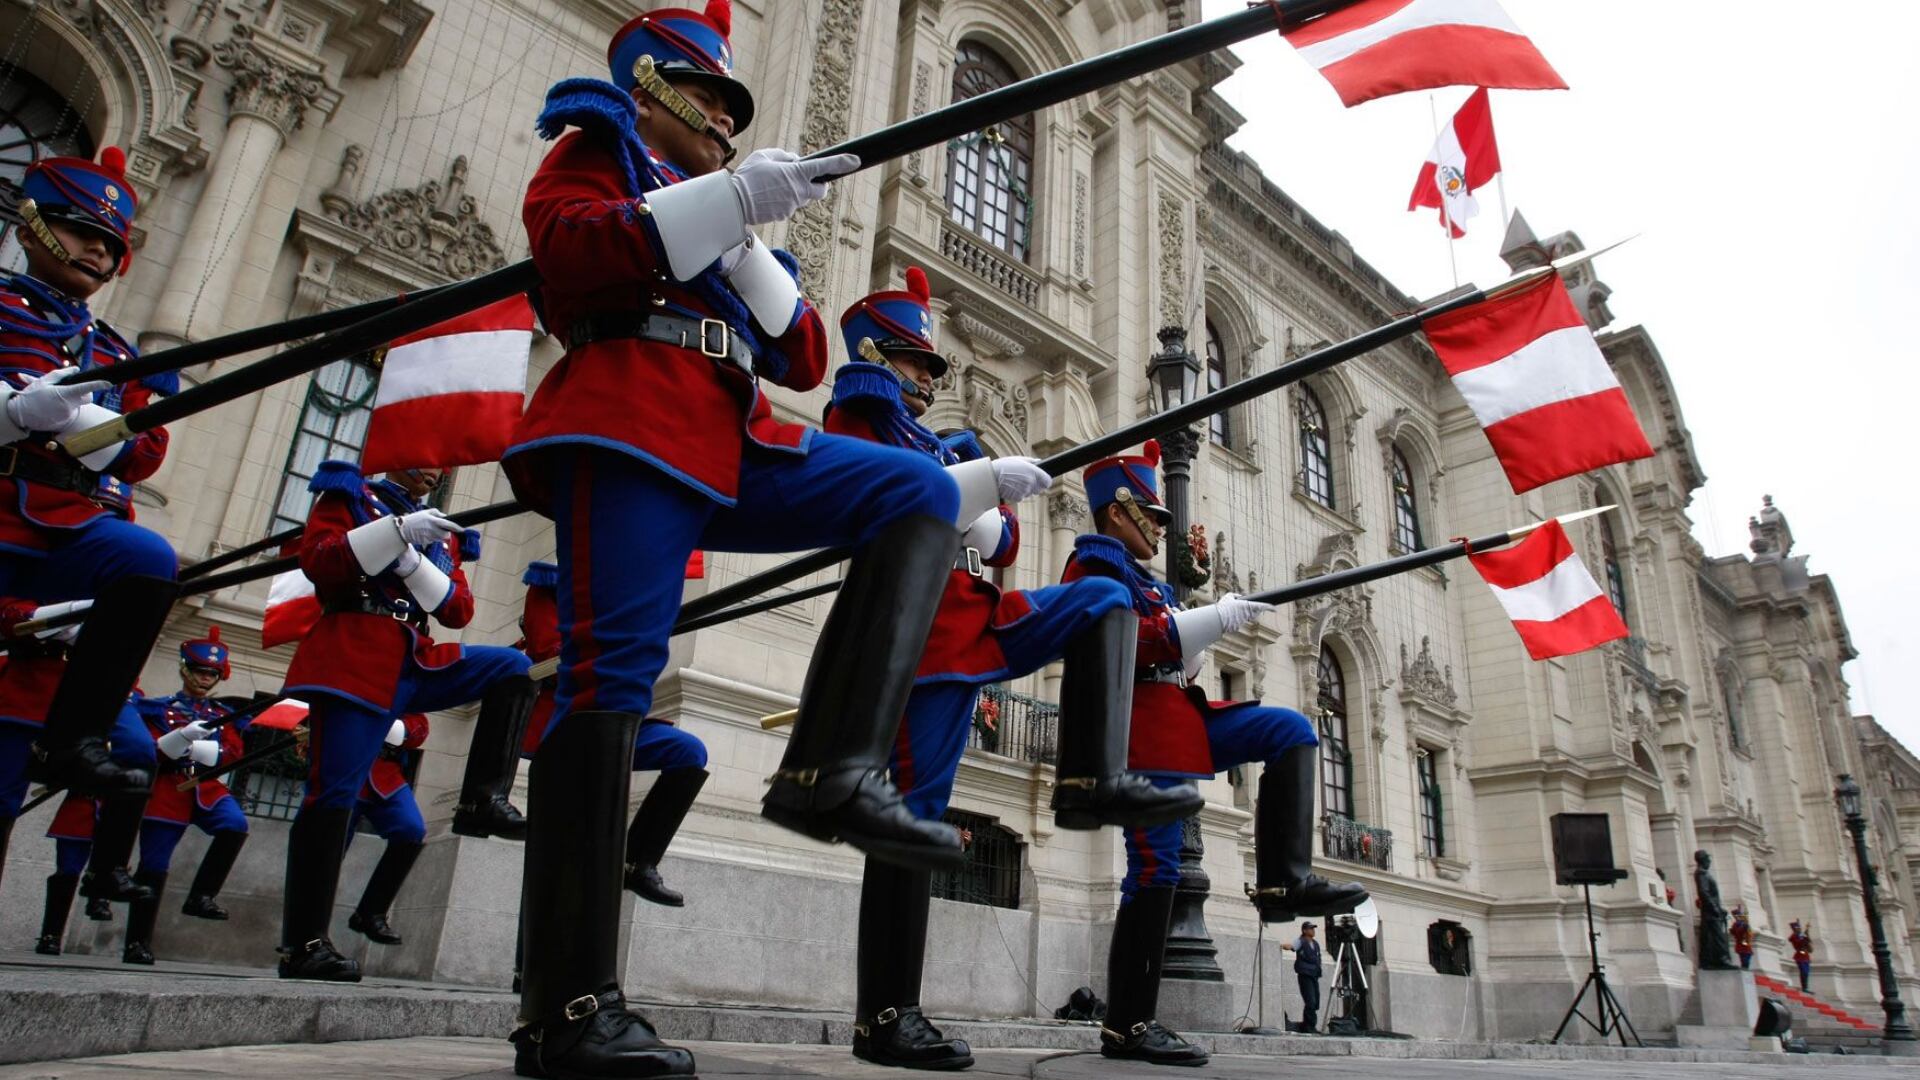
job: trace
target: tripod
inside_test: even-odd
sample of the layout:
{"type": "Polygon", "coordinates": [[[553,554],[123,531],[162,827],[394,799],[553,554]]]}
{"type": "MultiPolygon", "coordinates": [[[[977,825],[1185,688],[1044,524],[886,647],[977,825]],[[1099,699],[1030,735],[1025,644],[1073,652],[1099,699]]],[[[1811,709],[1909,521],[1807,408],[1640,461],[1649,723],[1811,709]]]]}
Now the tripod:
{"type": "MultiPolygon", "coordinates": [[[[1335,962],[1336,974],[1327,994],[1328,1006],[1327,1030],[1333,1031],[1332,1004],[1335,1000],[1341,1001],[1341,1019],[1354,1022],[1356,1029],[1363,1030],[1367,1027],[1364,1002],[1369,990],[1366,974],[1358,953],[1356,932],[1341,932],[1339,936],[1335,962]]],[[[1329,934],[1334,937],[1335,932],[1330,925],[1329,934]]]]}
{"type": "Polygon", "coordinates": [[[1577,1017],[1600,1035],[1603,1042],[1610,1036],[1617,1036],[1622,1046],[1628,1046],[1628,1036],[1632,1037],[1632,1046],[1644,1046],[1623,1008],[1610,989],[1597,955],[1598,934],[1594,927],[1590,884],[1583,883],[1591,965],[1590,971],[1551,1041],[1557,1044],[1573,1019],[1577,1017]],[[1598,1022],[1579,1011],[1579,1007],[1589,988],[1594,989],[1598,1022]]]}

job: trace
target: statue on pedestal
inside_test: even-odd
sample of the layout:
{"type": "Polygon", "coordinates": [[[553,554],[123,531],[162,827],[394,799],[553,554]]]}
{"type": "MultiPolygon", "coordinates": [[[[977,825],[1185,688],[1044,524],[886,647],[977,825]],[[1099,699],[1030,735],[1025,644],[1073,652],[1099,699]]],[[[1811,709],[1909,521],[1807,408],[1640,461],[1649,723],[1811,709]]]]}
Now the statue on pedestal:
{"type": "Polygon", "coordinates": [[[1698,965],[1701,970],[1734,970],[1727,909],[1723,906],[1717,884],[1711,872],[1711,856],[1706,850],[1697,850],[1694,855],[1695,863],[1694,877],[1696,892],[1696,902],[1700,915],[1698,927],[1698,965]]]}

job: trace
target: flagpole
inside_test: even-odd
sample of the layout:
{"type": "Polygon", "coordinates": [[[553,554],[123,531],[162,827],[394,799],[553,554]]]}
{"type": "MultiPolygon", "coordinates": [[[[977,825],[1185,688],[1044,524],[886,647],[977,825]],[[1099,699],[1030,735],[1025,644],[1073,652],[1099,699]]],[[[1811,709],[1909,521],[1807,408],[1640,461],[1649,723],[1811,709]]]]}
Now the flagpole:
{"type": "MultiPolygon", "coordinates": [[[[1450,269],[1453,287],[1457,289],[1460,284],[1455,246],[1455,230],[1450,217],[1447,194],[1444,177],[1440,177],[1440,209],[1443,222],[1443,229],[1447,241],[1450,269]]],[[[1437,103],[1435,95],[1430,92],[1429,101],[1435,144],[1438,145],[1441,131],[1437,115],[1437,103]]]]}

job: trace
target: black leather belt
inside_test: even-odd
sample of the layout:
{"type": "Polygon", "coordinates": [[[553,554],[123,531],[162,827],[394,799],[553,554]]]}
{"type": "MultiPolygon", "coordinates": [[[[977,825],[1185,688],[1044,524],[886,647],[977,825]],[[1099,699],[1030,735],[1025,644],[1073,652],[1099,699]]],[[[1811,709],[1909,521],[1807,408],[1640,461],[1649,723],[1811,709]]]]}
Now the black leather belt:
{"type": "Polygon", "coordinates": [[[1136,682],[1152,682],[1172,684],[1184,688],[1188,683],[1183,670],[1177,667],[1156,666],[1140,669],[1136,677],[1136,682]]]}
{"type": "Polygon", "coordinates": [[[662,312],[642,313],[610,313],[586,317],[573,323],[567,335],[570,348],[596,342],[624,339],[643,339],[697,351],[708,357],[729,362],[751,375],[753,369],[753,356],[747,346],[723,320],[687,318],[662,312]]]}
{"type": "Polygon", "coordinates": [[[90,496],[96,494],[99,488],[101,474],[76,463],[29,451],[23,452],[19,443],[0,447],[0,478],[13,478],[90,496]]]}
{"type": "Polygon", "coordinates": [[[323,604],[323,610],[329,613],[362,613],[388,617],[401,622],[422,626],[426,623],[427,614],[417,609],[396,610],[383,601],[369,597],[361,596],[357,600],[330,602],[323,604]]]}

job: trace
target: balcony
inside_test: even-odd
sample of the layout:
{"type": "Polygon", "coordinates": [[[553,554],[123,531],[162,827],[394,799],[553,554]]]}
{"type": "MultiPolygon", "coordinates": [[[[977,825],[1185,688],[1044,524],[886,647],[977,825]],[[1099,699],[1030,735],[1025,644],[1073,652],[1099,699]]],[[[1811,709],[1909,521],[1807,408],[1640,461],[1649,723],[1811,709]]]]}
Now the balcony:
{"type": "Polygon", "coordinates": [[[942,226],[940,247],[941,253],[994,288],[1029,307],[1037,306],[1040,288],[1040,280],[1026,270],[1017,266],[1009,256],[949,222],[942,226]]]}
{"type": "Polygon", "coordinates": [[[1325,855],[1330,858],[1369,865],[1384,871],[1392,871],[1393,834],[1388,829],[1369,826],[1339,814],[1329,814],[1323,820],[1323,846],[1325,855]]]}
{"type": "Polygon", "coordinates": [[[1032,763],[1053,764],[1056,758],[1059,710],[1056,704],[1013,692],[1001,684],[983,687],[979,696],[968,740],[968,748],[1032,763]]]}

